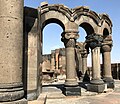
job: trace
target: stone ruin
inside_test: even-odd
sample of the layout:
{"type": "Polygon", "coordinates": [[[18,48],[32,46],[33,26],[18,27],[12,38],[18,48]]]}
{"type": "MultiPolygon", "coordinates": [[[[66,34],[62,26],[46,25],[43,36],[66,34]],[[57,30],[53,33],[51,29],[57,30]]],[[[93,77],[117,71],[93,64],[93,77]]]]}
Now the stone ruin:
{"type": "Polygon", "coordinates": [[[10,104],[27,104],[27,101],[36,99],[42,92],[42,64],[43,60],[42,55],[42,46],[43,42],[42,37],[42,32],[45,26],[50,23],[57,23],[62,27],[63,31],[61,34],[61,40],[64,44],[66,53],[66,79],[64,85],[64,94],[67,96],[72,95],[80,95],[80,88],[77,81],[76,76],[75,53],[75,49],[80,53],[79,55],[82,59],[82,64],[77,68],[81,68],[84,76],[86,69],[86,65],[87,55],[89,54],[89,50],[91,50],[92,62],[92,78],[89,83],[87,87],[88,91],[94,91],[99,93],[103,92],[105,87],[105,82],[108,88],[114,88],[114,81],[111,74],[111,60],[112,38],[112,22],[107,14],[98,14],[85,6],[81,6],[71,9],[65,6],[60,4],[56,4],[50,5],[45,2],[41,3],[41,4],[38,8],[24,7],[24,0],[4,0],[0,2],[0,60],[0,102],[6,104],[7,102],[10,104]],[[78,37],[79,39],[78,28],[81,27],[85,30],[87,34],[86,39],[84,43],[77,42],[78,37]],[[100,53],[102,54],[103,64],[103,77],[101,80],[100,59],[100,53]]]}

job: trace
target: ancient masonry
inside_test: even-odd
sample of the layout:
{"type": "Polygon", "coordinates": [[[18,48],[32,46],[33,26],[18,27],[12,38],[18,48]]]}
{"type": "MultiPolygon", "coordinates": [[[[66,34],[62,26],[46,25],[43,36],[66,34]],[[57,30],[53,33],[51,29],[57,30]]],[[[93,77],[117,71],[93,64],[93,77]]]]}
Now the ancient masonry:
{"type": "Polygon", "coordinates": [[[92,60],[92,78],[87,88],[90,91],[103,92],[106,82],[108,88],[114,88],[114,83],[113,79],[111,75],[111,60],[112,38],[112,22],[107,14],[98,14],[85,6],[80,6],[73,9],[69,9],[69,8],[63,5],[56,4],[54,5],[50,5],[44,1],[37,9],[28,7],[23,7],[24,0],[0,0],[0,73],[0,102],[3,104],[18,104],[27,104],[27,100],[32,100],[37,99],[41,92],[42,86],[42,43],[43,45],[42,36],[42,31],[47,24],[52,23],[57,23],[62,27],[63,31],[61,34],[61,39],[64,44],[66,53],[66,77],[64,89],[64,93],[66,96],[72,94],[76,95],[80,95],[80,87],[78,87],[78,83],[76,78],[75,61],[75,52],[76,46],[78,51],[83,59],[82,69],[84,73],[86,69],[86,63],[87,55],[89,54],[89,50],[91,50],[92,60]],[[76,42],[79,37],[78,32],[78,26],[83,27],[87,34],[86,39],[84,43],[76,42]],[[103,63],[103,79],[101,79],[100,64],[100,53],[102,53],[103,63]]]}

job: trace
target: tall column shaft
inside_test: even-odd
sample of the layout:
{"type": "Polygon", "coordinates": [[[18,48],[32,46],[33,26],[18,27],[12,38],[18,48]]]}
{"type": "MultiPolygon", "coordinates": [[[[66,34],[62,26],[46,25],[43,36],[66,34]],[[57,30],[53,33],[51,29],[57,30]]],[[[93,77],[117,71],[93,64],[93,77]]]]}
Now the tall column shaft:
{"type": "Polygon", "coordinates": [[[72,47],[67,47],[66,50],[66,66],[67,64],[66,69],[66,78],[65,85],[68,85],[73,86],[78,84],[77,81],[76,76],[75,63],[75,49],[72,47]]]}
{"type": "Polygon", "coordinates": [[[82,70],[83,74],[85,74],[87,69],[87,56],[83,56],[82,59],[82,70]]]}
{"type": "Polygon", "coordinates": [[[92,71],[93,75],[92,73],[92,79],[100,79],[100,47],[95,47],[97,48],[92,49],[92,71]]]}
{"type": "Polygon", "coordinates": [[[3,101],[11,101],[15,100],[20,99],[24,96],[23,86],[22,79],[22,61],[23,43],[23,0],[0,0],[0,73],[1,71],[0,78],[0,102],[3,101]]]}
{"type": "Polygon", "coordinates": [[[108,45],[103,45],[102,47],[103,61],[103,78],[104,82],[108,83],[107,84],[107,87],[110,88],[114,88],[114,81],[112,77],[111,68],[111,47],[108,45]]]}
{"type": "Polygon", "coordinates": [[[110,52],[104,52],[103,55],[103,62],[104,60],[103,64],[104,72],[103,73],[104,75],[102,76],[107,77],[112,77],[111,74],[112,76],[111,71],[111,57],[110,52]]]}
{"type": "Polygon", "coordinates": [[[100,72],[101,74],[100,65],[100,47],[96,47],[92,49],[92,78],[91,83],[95,84],[99,84],[104,82],[101,80],[101,76],[100,72]]]}
{"type": "Polygon", "coordinates": [[[87,87],[88,90],[91,91],[97,92],[100,93],[104,91],[105,87],[105,85],[102,79],[101,78],[100,60],[100,50],[103,38],[102,38],[100,34],[94,34],[90,35],[87,39],[87,42],[89,45],[91,49],[92,57],[92,80],[91,80],[89,85],[87,87]]]}
{"type": "Polygon", "coordinates": [[[83,70],[82,60],[83,62],[80,52],[79,55],[79,71],[83,72],[83,71],[82,68],[83,70]]]}

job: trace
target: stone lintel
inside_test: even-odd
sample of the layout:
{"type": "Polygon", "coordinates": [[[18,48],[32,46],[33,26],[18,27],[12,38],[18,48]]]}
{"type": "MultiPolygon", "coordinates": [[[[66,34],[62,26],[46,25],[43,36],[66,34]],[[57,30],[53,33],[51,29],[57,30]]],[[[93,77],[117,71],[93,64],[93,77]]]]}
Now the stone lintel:
{"type": "Polygon", "coordinates": [[[81,87],[77,86],[78,87],[64,87],[63,93],[67,96],[81,96],[81,87]]]}
{"type": "Polygon", "coordinates": [[[92,84],[88,84],[87,87],[88,92],[89,91],[101,93],[103,92],[105,88],[105,84],[98,84],[100,85],[92,84]]]}

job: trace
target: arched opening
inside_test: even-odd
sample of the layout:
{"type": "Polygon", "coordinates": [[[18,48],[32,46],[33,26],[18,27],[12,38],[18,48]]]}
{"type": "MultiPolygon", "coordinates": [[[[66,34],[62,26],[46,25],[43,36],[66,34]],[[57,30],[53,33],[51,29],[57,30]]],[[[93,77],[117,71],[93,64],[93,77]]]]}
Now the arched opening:
{"type": "MultiPolygon", "coordinates": [[[[94,31],[93,27],[89,24],[85,22],[81,24],[80,23],[79,32],[80,36],[78,40],[80,42],[85,42],[87,34],[88,35],[90,35],[94,33],[94,31]]],[[[91,64],[91,56],[92,55],[88,54],[87,62],[87,66],[89,67],[93,66],[91,64]]],[[[91,53],[90,50],[89,53],[91,53]]],[[[87,51],[89,50],[88,48],[87,51]]]]}
{"type": "Polygon", "coordinates": [[[79,39],[77,41],[81,42],[85,42],[86,32],[84,28],[80,27],[79,28],[79,39]]]}
{"type": "Polygon", "coordinates": [[[46,25],[43,30],[43,54],[50,54],[51,52],[51,50],[53,50],[64,47],[63,41],[62,43],[61,40],[61,34],[63,30],[62,29],[58,24],[54,23],[49,23],[51,24],[46,25]]]}
{"type": "Polygon", "coordinates": [[[107,28],[104,28],[103,33],[103,38],[105,39],[109,34],[109,32],[107,28]]]}
{"type": "Polygon", "coordinates": [[[57,69],[58,71],[58,65],[59,67],[58,63],[59,59],[58,60],[59,52],[60,48],[63,48],[64,46],[63,42],[61,40],[61,33],[63,32],[64,28],[64,26],[60,20],[56,19],[52,19],[54,18],[50,19],[49,19],[45,21],[42,25],[42,44],[43,42],[42,49],[43,49],[42,53],[43,57],[42,55],[43,59],[42,66],[43,78],[43,82],[46,81],[50,81],[48,82],[55,81],[55,75],[56,77],[55,73],[57,69]]]}
{"type": "Polygon", "coordinates": [[[90,24],[86,23],[82,23],[81,25],[80,23],[80,27],[81,27],[86,31],[87,35],[93,34],[94,33],[94,29],[93,28],[90,24]]]}
{"type": "Polygon", "coordinates": [[[61,41],[61,34],[65,28],[63,23],[59,20],[54,18],[50,18],[52,19],[49,19],[43,22],[42,27],[42,33],[43,47],[43,54],[48,54],[49,53],[50,55],[52,49],[53,51],[54,49],[64,47],[63,43],[61,41]]]}
{"type": "Polygon", "coordinates": [[[79,56],[79,65],[81,66],[82,63],[82,69],[80,66],[79,71],[81,69],[82,70],[82,74],[84,74],[84,81],[87,80],[86,81],[89,79],[86,79],[88,75],[90,76],[91,72],[91,65],[92,67],[91,62],[91,55],[87,53],[91,53],[89,50],[89,46],[85,43],[86,39],[86,36],[90,35],[94,33],[94,29],[93,28],[89,23],[83,22],[83,23],[79,25],[79,34],[80,36],[78,40],[77,41],[82,43],[83,45],[81,47],[81,51],[80,49],[81,53],[80,51],[81,55],[81,59],[79,56]],[[83,56],[86,54],[88,56],[83,56]],[[82,58],[82,62],[81,64],[81,60],[82,58]]]}

